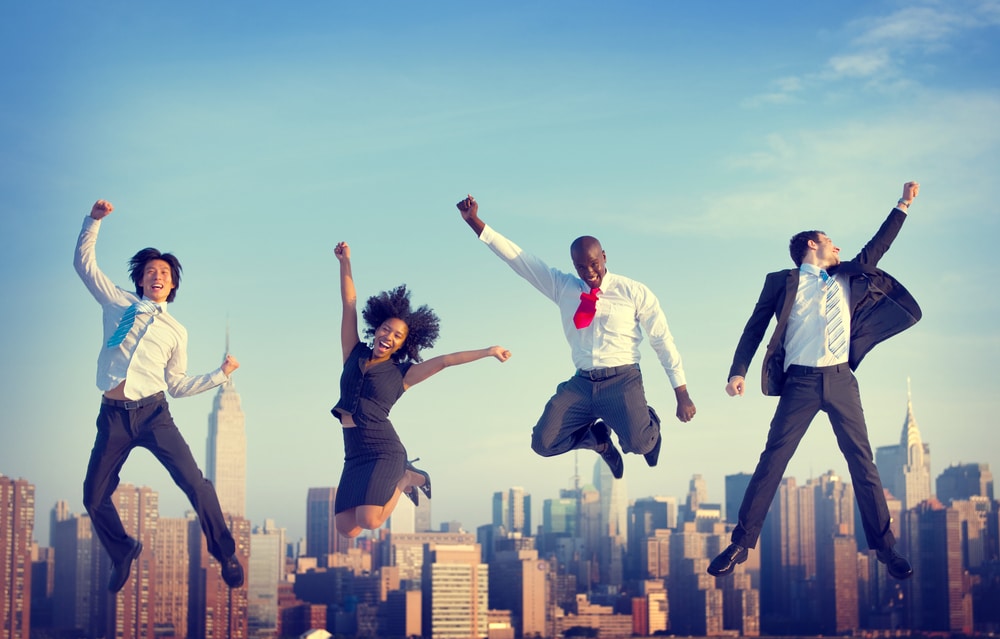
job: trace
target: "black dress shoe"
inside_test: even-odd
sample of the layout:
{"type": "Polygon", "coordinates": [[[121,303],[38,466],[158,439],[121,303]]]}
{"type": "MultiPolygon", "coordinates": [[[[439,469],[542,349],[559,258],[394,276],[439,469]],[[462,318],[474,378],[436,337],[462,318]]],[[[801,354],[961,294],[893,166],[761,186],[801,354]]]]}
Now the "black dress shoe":
{"type": "Polygon", "coordinates": [[[235,555],[233,555],[221,563],[221,575],[225,583],[232,589],[238,588],[244,584],[244,572],[242,567],[235,555]]]}
{"type": "Polygon", "coordinates": [[[723,552],[713,559],[706,572],[714,576],[724,576],[730,574],[734,569],[736,565],[745,562],[748,557],[748,549],[732,542],[723,552]]]}
{"type": "Polygon", "coordinates": [[[891,547],[879,550],[876,552],[877,560],[886,565],[887,571],[891,576],[899,580],[903,580],[912,576],[913,572],[912,567],[908,560],[900,555],[891,547]]]}
{"type": "Polygon", "coordinates": [[[655,467],[657,464],[662,442],[662,435],[658,433],[653,449],[652,449],[643,455],[649,467],[655,467]]]}
{"type": "Polygon", "coordinates": [[[130,573],[132,563],[139,555],[143,548],[142,543],[132,538],[132,547],[121,562],[113,562],[108,588],[112,592],[117,593],[122,589],[128,580],[130,573]]]}
{"type": "Polygon", "coordinates": [[[610,428],[603,421],[598,420],[591,425],[591,429],[598,441],[599,449],[603,443],[603,450],[596,450],[608,465],[614,478],[618,479],[622,478],[624,471],[624,463],[621,455],[612,442],[610,435],[610,428]]]}

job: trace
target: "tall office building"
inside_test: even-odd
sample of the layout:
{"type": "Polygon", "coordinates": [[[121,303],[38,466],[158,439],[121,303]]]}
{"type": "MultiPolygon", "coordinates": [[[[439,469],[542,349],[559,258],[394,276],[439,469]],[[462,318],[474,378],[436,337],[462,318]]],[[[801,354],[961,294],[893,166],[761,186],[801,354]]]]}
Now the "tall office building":
{"type": "Polygon", "coordinates": [[[859,627],[858,574],[857,546],[854,534],[854,498],[853,487],[831,471],[806,483],[814,492],[816,588],[814,602],[819,630],[822,634],[837,635],[848,633],[859,627]]]}
{"type": "Polygon", "coordinates": [[[480,562],[481,551],[477,544],[459,545],[436,544],[426,546],[422,570],[423,636],[429,639],[455,639],[486,638],[488,630],[488,566],[480,562]]]}
{"type": "Polygon", "coordinates": [[[939,500],[946,505],[955,500],[961,500],[976,496],[986,497],[991,502],[994,498],[994,484],[993,477],[988,464],[969,463],[965,464],[951,465],[942,472],[936,480],[936,495],[939,500]]]}
{"type": "MultiPolygon", "coordinates": [[[[400,496],[396,506],[386,524],[386,526],[391,533],[403,534],[416,533],[416,515],[418,508],[406,497],[400,496]]],[[[422,503],[429,504],[430,500],[424,499],[422,503]]]]}
{"type": "Polygon", "coordinates": [[[48,545],[53,548],[55,544],[54,537],[57,522],[65,521],[73,516],[70,510],[68,502],[62,500],[58,500],[50,512],[49,533],[49,538],[48,545]]]}
{"type": "MultiPolygon", "coordinates": [[[[206,541],[197,520],[189,522],[188,537],[190,559],[188,625],[188,639],[248,639],[248,591],[246,582],[240,588],[230,589],[222,580],[220,563],[208,553],[206,541]]],[[[235,557],[245,569],[246,579],[250,579],[249,565],[250,547],[250,522],[242,517],[229,517],[227,522],[236,543],[235,557]]]]}
{"type": "Polygon", "coordinates": [[[433,548],[439,545],[474,545],[478,547],[475,535],[461,532],[432,532],[428,533],[400,534],[390,535],[385,547],[385,555],[380,557],[379,566],[394,566],[398,568],[400,580],[416,583],[422,578],[425,546],[433,548]]]}
{"type": "Polygon", "coordinates": [[[908,379],[907,408],[899,443],[894,446],[879,447],[876,451],[876,462],[884,488],[888,489],[895,497],[901,500],[903,511],[911,509],[923,501],[932,498],[931,483],[931,462],[929,445],[923,442],[913,411],[911,394],[908,379]]]}
{"type": "MultiPolygon", "coordinates": [[[[206,475],[214,484],[223,512],[231,516],[246,517],[246,471],[247,445],[244,414],[241,408],[240,396],[236,390],[233,380],[229,378],[219,389],[215,397],[212,411],[209,416],[207,440],[206,475]]],[[[229,352],[228,330],[225,351],[229,352]]]]}
{"type": "MultiPolygon", "coordinates": [[[[709,549],[720,549],[726,546],[724,524],[718,523],[715,531],[709,533],[697,531],[693,520],[680,524],[670,536],[670,572],[667,584],[670,633],[682,636],[717,636],[723,634],[725,615],[723,593],[718,580],[707,573],[709,549]]],[[[736,569],[735,574],[727,578],[731,580],[744,576],[742,566],[736,569]]]]}
{"type": "Polygon", "coordinates": [[[513,625],[518,637],[544,636],[546,632],[547,593],[547,586],[550,567],[549,563],[539,558],[537,550],[531,549],[519,549],[515,550],[498,550],[489,566],[489,609],[511,611],[513,625]]]}
{"type": "Polygon", "coordinates": [[[742,472],[725,476],[724,517],[727,522],[735,525],[738,521],[738,516],[743,497],[752,477],[752,474],[742,472]]]}
{"type": "Polygon", "coordinates": [[[327,567],[327,555],[345,551],[350,545],[350,541],[337,532],[335,524],[335,513],[334,508],[336,492],[336,487],[316,487],[308,489],[306,509],[306,556],[317,558],[320,567],[327,567]]]}
{"type": "Polygon", "coordinates": [[[914,574],[907,584],[910,594],[907,606],[910,630],[970,635],[973,629],[972,594],[962,566],[961,523],[959,510],[943,506],[937,499],[930,499],[904,513],[904,525],[912,550],[911,559],[914,563],[914,574]]]}
{"type": "Polygon", "coordinates": [[[284,556],[286,531],[282,528],[277,528],[273,520],[266,519],[263,526],[253,528],[250,540],[250,562],[248,574],[248,590],[249,634],[252,639],[256,637],[264,638],[274,636],[278,625],[278,584],[283,580],[285,571],[285,561],[284,556]]]}
{"type": "Polygon", "coordinates": [[[23,479],[15,480],[0,474],[0,598],[0,639],[29,639],[30,630],[32,557],[31,552],[35,512],[35,487],[23,479]]]}
{"type": "Polygon", "coordinates": [[[523,487],[516,486],[510,488],[506,491],[495,492],[493,496],[493,526],[503,526],[507,533],[520,533],[526,536],[532,535],[531,520],[531,496],[525,492],[523,487]]]}
{"type": "Polygon", "coordinates": [[[153,601],[155,636],[158,638],[185,639],[187,635],[189,593],[188,582],[190,571],[190,554],[188,544],[188,535],[191,523],[196,518],[192,511],[186,518],[161,518],[157,520],[155,541],[152,550],[155,557],[155,567],[153,601]]]}
{"type": "Polygon", "coordinates": [[[980,568],[983,564],[1000,556],[996,543],[996,531],[991,529],[991,522],[996,522],[996,513],[993,502],[984,496],[977,495],[964,499],[956,499],[950,502],[949,507],[954,508],[959,514],[959,521],[961,536],[963,567],[967,570],[980,568]]]}
{"type": "MultiPolygon", "coordinates": [[[[155,573],[155,552],[144,552],[133,562],[130,578],[120,592],[112,596],[108,629],[108,636],[117,639],[153,639],[154,633],[155,573]]],[[[145,549],[154,549],[158,522],[158,494],[148,487],[139,487],[129,484],[120,484],[111,498],[119,513],[126,532],[142,543],[145,549]]]]}
{"type": "Polygon", "coordinates": [[[75,635],[94,637],[99,633],[103,636],[108,595],[106,577],[110,561],[94,533],[89,516],[64,513],[56,524],[52,534],[55,557],[55,581],[53,589],[53,625],[56,629],[75,635]]]}
{"type": "Polygon", "coordinates": [[[594,466],[594,484],[599,494],[600,501],[599,520],[599,531],[594,548],[597,552],[600,584],[620,584],[624,582],[624,566],[628,529],[628,508],[627,485],[624,479],[615,479],[606,463],[598,456],[594,466]]]}
{"type": "Polygon", "coordinates": [[[693,513],[699,509],[703,503],[708,501],[707,483],[701,474],[694,474],[689,482],[689,489],[685,503],[688,513],[693,513]]]}
{"type": "Polygon", "coordinates": [[[570,536],[575,536],[577,527],[577,504],[576,499],[568,498],[559,498],[555,499],[548,499],[543,502],[543,516],[542,529],[543,535],[553,535],[560,534],[570,536]]]}
{"type": "Polygon", "coordinates": [[[649,540],[657,536],[660,531],[668,531],[676,526],[677,508],[676,498],[655,496],[637,499],[629,510],[629,526],[627,543],[629,564],[629,577],[633,579],[649,579],[667,574],[659,565],[657,546],[649,546],[649,540]]]}
{"type": "Polygon", "coordinates": [[[808,634],[816,632],[814,628],[818,620],[811,607],[815,598],[816,556],[814,503],[815,499],[813,486],[798,486],[794,478],[788,477],[782,480],[764,522],[759,542],[761,561],[761,632],[768,634],[808,634]]]}

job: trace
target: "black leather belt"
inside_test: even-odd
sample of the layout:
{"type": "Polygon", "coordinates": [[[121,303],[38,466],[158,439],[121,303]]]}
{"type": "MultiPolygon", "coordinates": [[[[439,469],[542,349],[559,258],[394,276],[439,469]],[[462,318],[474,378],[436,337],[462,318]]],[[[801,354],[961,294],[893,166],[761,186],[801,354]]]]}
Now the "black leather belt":
{"type": "Polygon", "coordinates": [[[799,365],[790,365],[787,370],[787,375],[792,376],[800,376],[814,374],[822,374],[829,373],[846,372],[850,370],[849,364],[843,363],[835,365],[818,367],[811,367],[799,365]]]}
{"type": "Polygon", "coordinates": [[[127,410],[134,410],[156,403],[163,401],[165,398],[164,392],[162,391],[138,400],[122,400],[112,399],[102,395],[102,402],[103,404],[127,410]]]}
{"type": "Polygon", "coordinates": [[[588,370],[578,369],[575,375],[595,381],[599,381],[613,377],[630,369],[638,369],[638,364],[628,364],[614,367],[598,368],[588,370]]]}

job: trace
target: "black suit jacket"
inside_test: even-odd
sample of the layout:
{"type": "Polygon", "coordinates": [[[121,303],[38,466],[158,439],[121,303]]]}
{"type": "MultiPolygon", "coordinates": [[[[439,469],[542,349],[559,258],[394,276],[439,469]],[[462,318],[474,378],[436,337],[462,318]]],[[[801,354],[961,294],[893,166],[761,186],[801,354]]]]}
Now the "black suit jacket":
{"type": "MultiPolygon", "coordinates": [[[[915,324],[921,317],[921,311],[916,301],[899,282],[875,266],[891,245],[906,218],[906,214],[894,208],[874,236],[854,259],[829,269],[830,274],[847,274],[849,281],[851,308],[851,331],[849,363],[854,371],[865,356],[875,345],[915,324]]],[[[800,270],[796,268],[768,273],[761,294],[739,340],[729,374],[745,377],[750,363],[764,335],[772,315],[777,318],[777,326],[768,345],[763,362],[761,384],[764,395],[780,395],[784,379],[784,340],[788,320],[798,287],[800,270]]]]}

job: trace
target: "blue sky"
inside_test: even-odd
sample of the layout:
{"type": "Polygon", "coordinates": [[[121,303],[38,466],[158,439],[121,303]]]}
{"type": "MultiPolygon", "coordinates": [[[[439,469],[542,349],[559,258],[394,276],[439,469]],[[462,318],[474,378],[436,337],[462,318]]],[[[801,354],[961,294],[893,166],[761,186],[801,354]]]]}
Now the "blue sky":
{"type": "MultiPolygon", "coordinates": [[[[453,207],[467,192],[476,195],[485,221],[551,264],[569,270],[568,244],[581,233],[602,239],[611,270],[642,280],[659,296],[683,358],[698,415],[689,425],[666,419],[660,466],[650,470],[638,456],[625,458],[629,496],[683,495],[693,473],[705,475],[711,500],[723,501],[723,476],[753,470],[775,402],[758,394],[757,356],[746,397],[731,400],[723,389],[733,349],[767,272],[788,267],[787,239],[800,229],[821,228],[851,257],[873,233],[910,179],[923,185],[908,221],[882,266],[906,284],[925,311],[920,324],[876,349],[858,371],[873,446],[897,443],[906,413],[908,377],[923,439],[931,444],[934,477],[950,464],[980,462],[1000,471],[993,370],[1000,357],[995,180],[1000,169],[1000,2],[624,2],[467,3],[43,2],[8,5],[0,31],[0,185],[6,201],[2,349],[0,403],[5,407],[0,472],[36,483],[40,531],[55,500],[67,499],[76,513],[98,405],[94,374],[101,313],[72,270],[71,253],[82,220],[98,197],[117,207],[102,229],[97,252],[104,271],[124,286],[126,258],[148,244],[179,254],[185,275],[171,312],[188,327],[190,372],[206,372],[221,362],[228,323],[248,432],[248,514],[255,523],[271,517],[294,537],[303,534],[306,489],[338,482],[343,440],[328,410],[336,402],[340,363],[336,241],[350,242],[360,297],[405,282],[443,318],[437,353],[502,343],[515,354],[509,362],[483,361],[445,372],[405,394],[391,415],[405,444],[434,478],[433,521],[459,520],[469,529],[488,521],[491,492],[524,485],[539,505],[572,482],[574,455],[542,460],[529,450],[529,432],[549,395],[573,371],[554,307],[479,244],[453,207]]],[[[787,471],[798,479],[846,469],[824,416],[819,416],[787,471]]],[[[180,516],[184,498],[151,456],[140,450],[126,466],[122,480],[158,489],[163,516],[180,516]]],[[[175,419],[202,463],[213,392],[170,403],[175,419]]],[[[663,415],[673,415],[674,401],[666,376],[644,345],[644,376],[649,401],[663,415]]],[[[582,452],[579,473],[589,479],[596,455],[582,452]]]]}

